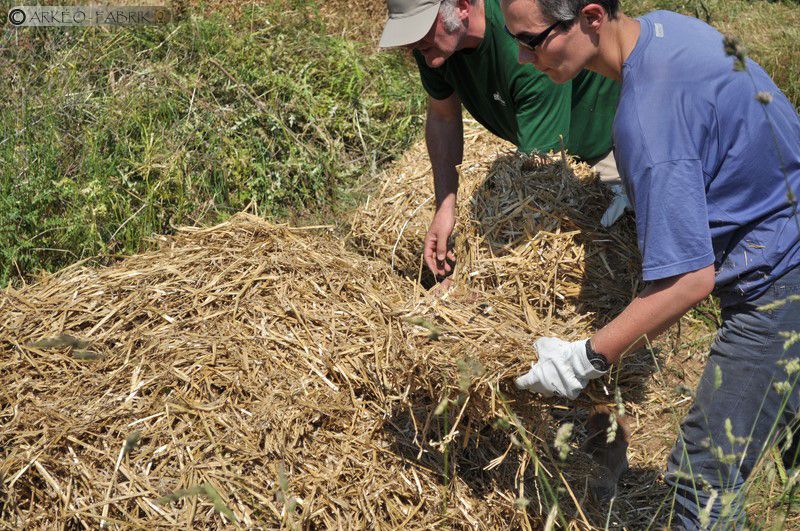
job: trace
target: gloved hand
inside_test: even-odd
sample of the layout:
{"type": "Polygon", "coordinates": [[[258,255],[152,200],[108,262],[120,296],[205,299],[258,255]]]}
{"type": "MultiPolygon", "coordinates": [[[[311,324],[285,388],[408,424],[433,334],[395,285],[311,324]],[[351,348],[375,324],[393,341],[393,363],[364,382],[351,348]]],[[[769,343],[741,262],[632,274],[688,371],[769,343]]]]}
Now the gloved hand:
{"type": "Polygon", "coordinates": [[[606,210],[601,219],[601,224],[603,227],[608,228],[614,224],[623,214],[627,210],[632,210],[632,206],[627,197],[622,185],[616,184],[610,186],[611,191],[613,192],[614,196],[609,206],[606,210]]]}
{"type": "Polygon", "coordinates": [[[606,374],[594,368],[587,356],[586,349],[587,339],[571,342],[552,337],[545,337],[538,340],[533,344],[539,356],[538,363],[532,363],[530,372],[514,380],[517,388],[539,393],[546,397],[554,395],[563,396],[572,400],[576,398],[590,380],[606,374]]]}

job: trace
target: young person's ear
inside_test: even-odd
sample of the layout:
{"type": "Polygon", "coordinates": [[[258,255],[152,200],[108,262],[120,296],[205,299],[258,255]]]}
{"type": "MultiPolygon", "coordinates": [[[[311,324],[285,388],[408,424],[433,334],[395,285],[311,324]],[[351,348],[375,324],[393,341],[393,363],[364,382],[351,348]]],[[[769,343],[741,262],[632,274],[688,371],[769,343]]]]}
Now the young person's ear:
{"type": "Polygon", "coordinates": [[[590,3],[583,7],[580,13],[580,17],[585,24],[597,31],[607,18],[607,12],[604,7],[598,4],[590,3]]]}

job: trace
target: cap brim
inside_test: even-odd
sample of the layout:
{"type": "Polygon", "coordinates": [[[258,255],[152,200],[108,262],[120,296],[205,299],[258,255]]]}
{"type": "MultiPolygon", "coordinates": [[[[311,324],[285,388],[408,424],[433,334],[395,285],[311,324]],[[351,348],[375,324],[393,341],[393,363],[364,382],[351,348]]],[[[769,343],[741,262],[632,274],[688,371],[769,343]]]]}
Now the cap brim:
{"type": "Polygon", "coordinates": [[[430,29],[434,22],[439,9],[440,2],[432,5],[420,13],[404,18],[389,18],[385,26],[379,43],[379,47],[384,48],[403,46],[417,42],[425,36],[430,29]]]}

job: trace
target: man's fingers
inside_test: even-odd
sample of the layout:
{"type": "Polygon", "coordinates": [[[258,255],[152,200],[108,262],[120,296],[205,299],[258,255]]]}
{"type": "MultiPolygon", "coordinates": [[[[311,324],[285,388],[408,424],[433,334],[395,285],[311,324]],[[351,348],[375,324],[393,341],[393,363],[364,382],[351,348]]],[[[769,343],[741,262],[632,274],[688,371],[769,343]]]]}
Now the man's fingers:
{"type": "Polygon", "coordinates": [[[535,377],[533,373],[533,368],[528,373],[516,378],[514,381],[516,388],[522,390],[528,390],[536,381],[535,377]]]}
{"type": "Polygon", "coordinates": [[[606,228],[610,227],[623,215],[626,210],[631,210],[632,206],[625,193],[624,189],[619,185],[614,185],[610,188],[614,194],[614,196],[609,206],[601,218],[601,225],[606,228]]]}
{"type": "Polygon", "coordinates": [[[543,382],[543,367],[541,363],[533,364],[530,371],[526,374],[515,379],[515,384],[518,389],[525,390],[538,393],[546,397],[552,396],[552,391],[545,386],[543,382]]]}
{"type": "Polygon", "coordinates": [[[453,280],[449,277],[436,284],[432,288],[428,289],[430,294],[438,297],[446,293],[450,288],[453,280]]]}
{"type": "Polygon", "coordinates": [[[443,231],[437,230],[434,226],[425,237],[423,256],[425,263],[432,272],[438,276],[444,276],[452,272],[455,260],[455,255],[452,250],[448,250],[447,241],[447,237],[444,237],[443,231]]]}
{"type": "Polygon", "coordinates": [[[449,250],[446,255],[446,258],[441,262],[446,272],[448,273],[452,271],[454,267],[455,263],[455,255],[452,250],[449,250]]]}
{"type": "Polygon", "coordinates": [[[610,228],[615,222],[621,218],[625,210],[625,199],[615,198],[601,218],[601,225],[605,228],[610,228]]]}
{"type": "Polygon", "coordinates": [[[438,268],[435,254],[436,244],[436,240],[435,235],[429,233],[425,240],[424,245],[423,257],[426,264],[430,271],[436,275],[442,275],[443,273],[438,268]]]}
{"type": "Polygon", "coordinates": [[[425,261],[428,268],[434,275],[439,275],[440,273],[438,272],[435,260],[432,255],[430,256],[425,258],[425,261]]]}
{"type": "Polygon", "coordinates": [[[436,246],[436,250],[437,258],[440,262],[445,260],[447,253],[447,238],[437,238],[436,246]]]}
{"type": "Polygon", "coordinates": [[[437,267],[442,272],[438,273],[443,275],[448,273],[451,271],[452,267],[447,263],[445,259],[447,256],[447,238],[443,238],[439,234],[436,241],[436,251],[437,267]],[[441,267],[438,265],[441,264],[441,267]]]}

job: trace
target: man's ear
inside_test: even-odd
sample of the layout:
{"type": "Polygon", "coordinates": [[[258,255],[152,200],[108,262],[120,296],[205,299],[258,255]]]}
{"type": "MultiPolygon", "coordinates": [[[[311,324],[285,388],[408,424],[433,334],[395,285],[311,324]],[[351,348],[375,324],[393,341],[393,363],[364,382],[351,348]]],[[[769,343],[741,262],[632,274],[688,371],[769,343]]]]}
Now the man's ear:
{"type": "Polygon", "coordinates": [[[458,0],[458,6],[459,16],[462,21],[466,20],[469,16],[471,10],[473,6],[471,0],[458,0]]]}
{"type": "Polygon", "coordinates": [[[598,4],[590,3],[582,8],[580,14],[582,21],[589,27],[590,27],[596,31],[608,20],[608,14],[604,7],[598,4]]]}

